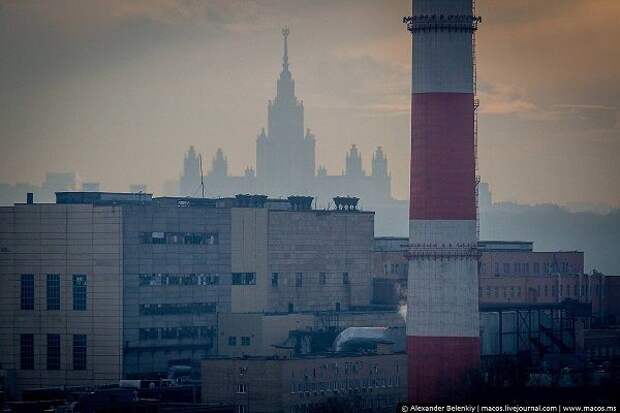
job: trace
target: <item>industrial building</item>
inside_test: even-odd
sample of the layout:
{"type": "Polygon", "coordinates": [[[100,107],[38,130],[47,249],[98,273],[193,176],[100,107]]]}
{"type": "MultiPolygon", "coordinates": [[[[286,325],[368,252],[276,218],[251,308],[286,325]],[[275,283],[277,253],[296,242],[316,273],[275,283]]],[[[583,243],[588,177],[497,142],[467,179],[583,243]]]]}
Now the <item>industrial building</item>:
{"type": "Polygon", "coordinates": [[[202,361],[202,399],[237,406],[237,412],[299,412],[322,411],[343,411],[347,408],[357,411],[393,411],[397,404],[406,399],[406,355],[402,353],[329,353],[289,358],[267,357],[225,358],[209,358],[202,361]]]}
{"type": "Polygon", "coordinates": [[[329,319],[335,314],[372,312],[370,279],[373,242],[373,213],[356,209],[357,199],[336,199],[337,210],[312,210],[312,198],[301,197],[273,200],[264,196],[242,195],[231,198],[153,198],[150,194],[85,192],[58,193],[56,204],[26,203],[0,208],[0,273],[4,282],[0,302],[0,341],[2,374],[15,389],[58,385],[107,383],[126,377],[165,373],[172,363],[195,363],[203,356],[217,354],[219,345],[254,348],[256,337],[244,332],[244,323],[223,341],[217,331],[225,314],[258,314],[268,320],[276,320],[279,316],[313,314],[316,319],[329,319]]]}
{"type": "MultiPolygon", "coordinates": [[[[616,279],[599,273],[588,274],[584,273],[584,253],[580,251],[535,251],[533,242],[523,241],[478,241],[479,261],[478,269],[479,303],[481,309],[488,305],[506,305],[557,304],[567,299],[592,305],[592,316],[603,319],[605,312],[603,302],[607,303],[605,308],[613,308],[613,300],[604,299],[611,294],[608,290],[616,279]]],[[[373,285],[381,284],[381,289],[373,288],[373,299],[387,305],[399,305],[397,297],[401,298],[407,294],[408,250],[408,238],[392,237],[380,237],[375,239],[375,246],[373,264],[373,285]]]]}

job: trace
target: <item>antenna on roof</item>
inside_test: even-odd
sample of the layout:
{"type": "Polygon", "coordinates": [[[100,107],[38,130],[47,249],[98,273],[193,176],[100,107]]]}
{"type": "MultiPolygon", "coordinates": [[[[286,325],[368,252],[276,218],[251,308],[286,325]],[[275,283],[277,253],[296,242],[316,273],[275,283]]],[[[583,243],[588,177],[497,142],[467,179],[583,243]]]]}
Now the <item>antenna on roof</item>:
{"type": "Polygon", "coordinates": [[[205,198],[205,192],[204,179],[202,161],[202,156],[203,155],[199,154],[200,175],[200,179],[201,191],[202,198],[205,198]]]}

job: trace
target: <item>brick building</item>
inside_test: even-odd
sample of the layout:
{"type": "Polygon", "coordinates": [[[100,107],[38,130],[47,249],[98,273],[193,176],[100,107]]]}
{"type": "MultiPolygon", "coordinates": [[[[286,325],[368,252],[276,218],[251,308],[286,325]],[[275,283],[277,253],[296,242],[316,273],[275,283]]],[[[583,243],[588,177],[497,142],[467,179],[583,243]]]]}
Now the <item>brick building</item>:
{"type": "MultiPolygon", "coordinates": [[[[583,303],[592,303],[592,313],[597,317],[602,316],[603,308],[602,303],[606,294],[605,277],[599,273],[591,274],[584,274],[584,254],[580,251],[568,251],[546,252],[533,251],[533,242],[491,241],[479,241],[479,301],[481,306],[501,304],[511,305],[548,304],[558,303],[566,299],[570,299],[583,303]]],[[[373,290],[373,299],[380,299],[386,303],[385,297],[402,297],[407,287],[407,255],[408,242],[407,238],[384,237],[375,239],[375,245],[373,267],[373,286],[384,285],[389,279],[391,293],[373,290]]]]}

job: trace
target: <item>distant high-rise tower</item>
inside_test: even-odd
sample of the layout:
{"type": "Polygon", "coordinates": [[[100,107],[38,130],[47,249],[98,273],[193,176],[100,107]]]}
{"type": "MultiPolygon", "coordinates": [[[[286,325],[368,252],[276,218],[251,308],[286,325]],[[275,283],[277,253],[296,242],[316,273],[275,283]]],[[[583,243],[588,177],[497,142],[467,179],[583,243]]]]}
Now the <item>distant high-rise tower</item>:
{"type": "Polygon", "coordinates": [[[388,162],[386,157],[381,146],[378,146],[373,156],[372,163],[372,176],[378,178],[385,178],[389,176],[388,167],[388,162]]]}
{"type": "Polygon", "coordinates": [[[184,158],[183,171],[179,184],[179,191],[181,196],[197,196],[200,192],[200,163],[199,156],[192,145],[188,151],[184,158]]]}
{"type": "Polygon", "coordinates": [[[218,148],[215,156],[212,161],[212,167],[209,173],[209,177],[223,178],[228,176],[228,162],[226,157],[225,157],[221,148],[218,148]]]}
{"type": "Polygon", "coordinates": [[[346,176],[357,177],[364,176],[365,174],[362,167],[362,162],[361,155],[355,143],[351,148],[349,152],[346,157],[346,165],[345,174],[346,176]]]}
{"type": "Polygon", "coordinates": [[[288,28],[284,28],[282,32],[284,44],[284,50],[282,68],[277,84],[277,91],[275,99],[268,104],[268,129],[266,134],[264,129],[257,138],[256,145],[256,168],[259,190],[269,195],[281,195],[300,194],[308,192],[312,186],[315,168],[315,138],[309,132],[304,136],[304,113],[303,102],[299,101],[295,95],[295,83],[289,70],[288,51],[288,37],[290,32],[288,28]]]}
{"type": "Polygon", "coordinates": [[[405,19],[413,36],[411,129],[410,252],[408,283],[407,336],[409,398],[416,402],[432,402],[459,397],[469,372],[478,368],[480,360],[477,264],[477,244],[475,187],[474,82],[473,38],[479,19],[474,14],[472,0],[412,0],[412,17],[405,19]]]}

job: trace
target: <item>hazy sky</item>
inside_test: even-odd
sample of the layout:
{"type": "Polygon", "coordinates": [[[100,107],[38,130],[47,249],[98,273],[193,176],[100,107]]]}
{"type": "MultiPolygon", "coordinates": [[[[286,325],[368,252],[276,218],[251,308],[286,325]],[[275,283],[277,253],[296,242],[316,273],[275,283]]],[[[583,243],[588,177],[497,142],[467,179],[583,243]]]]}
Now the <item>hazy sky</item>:
{"type": "MultiPolygon", "coordinates": [[[[228,156],[231,172],[237,175],[255,162],[255,136],[266,123],[266,101],[275,95],[275,81],[281,67],[281,26],[290,26],[289,59],[299,98],[304,101],[306,124],[317,136],[317,165],[324,164],[332,175],[342,171],[346,149],[354,142],[363,150],[365,169],[369,172],[371,152],[378,145],[383,145],[389,158],[395,196],[405,198],[408,190],[410,70],[410,37],[401,21],[411,8],[409,0],[255,0],[99,0],[0,1],[0,182],[42,182],[46,171],[76,171],[83,181],[100,181],[106,190],[127,190],[129,183],[145,182],[152,191],[159,192],[163,181],[178,177],[184,152],[193,144],[209,161],[219,146],[228,156]]],[[[480,175],[491,184],[495,199],[531,203],[604,202],[620,207],[620,45],[620,0],[477,0],[478,12],[484,19],[477,37],[480,108],[479,147],[480,175]]]]}

